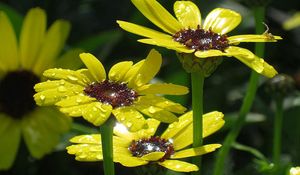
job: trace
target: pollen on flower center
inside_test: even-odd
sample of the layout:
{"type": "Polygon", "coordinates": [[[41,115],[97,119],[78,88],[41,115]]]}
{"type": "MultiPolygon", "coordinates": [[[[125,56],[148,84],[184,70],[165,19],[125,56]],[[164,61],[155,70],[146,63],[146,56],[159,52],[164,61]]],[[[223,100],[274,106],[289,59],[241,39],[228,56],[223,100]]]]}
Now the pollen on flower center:
{"type": "Polygon", "coordinates": [[[94,83],[88,86],[84,89],[84,92],[91,97],[95,98],[99,101],[103,103],[109,104],[113,107],[115,108],[116,107],[127,106],[131,105],[138,96],[137,92],[129,88],[128,88],[126,83],[118,83],[106,80],[100,83],[94,83]]]}
{"type": "Polygon", "coordinates": [[[226,35],[220,35],[210,30],[206,30],[202,29],[198,25],[197,29],[192,29],[182,30],[174,34],[173,37],[174,41],[178,42],[184,45],[190,49],[195,49],[197,52],[198,50],[203,51],[213,49],[224,51],[229,45],[229,42],[226,35]]]}
{"type": "Polygon", "coordinates": [[[152,152],[165,152],[165,155],[158,161],[162,161],[161,162],[169,158],[174,152],[174,148],[172,142],[168,141],[170,140],[163,139],[157,136],[152,136],[149,138],[145,138],[135,141],[136,140],[132,141],[132,142],[128,149],[131,151],[132,155],[137,157],[141,157],[152,152]]]}
{"type": "Polygon", "coordinates": [[[3,78],[0,82],[0,112],[3,112],[10,116],[15,118],[18,119],[22,118],[25,114],[31,111],[36,107],[33,96],[34,92],[33,86],[40,81],[39,77],[38,77],[30,71],[23,70],[19,70],[19,71],[8,72],[3,78]]]}

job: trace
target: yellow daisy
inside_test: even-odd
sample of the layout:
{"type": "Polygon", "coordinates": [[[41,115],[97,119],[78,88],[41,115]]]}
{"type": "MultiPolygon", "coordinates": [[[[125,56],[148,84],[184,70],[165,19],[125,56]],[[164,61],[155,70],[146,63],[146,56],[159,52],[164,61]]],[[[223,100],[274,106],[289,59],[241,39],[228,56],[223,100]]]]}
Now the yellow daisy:
{"type": "MultiPolygon", "coordinates": [[[[42,108],[36,106],[33,97],[34,91],[33,86],[40,81],[42,71],[56,64],[56,60],[64,45],[70,29],[70,24],[63,20],[57,20],[51,25],[48,31],[46,29],[46,16],[45,11],[39,8],[33,8],[27,14],[24,19],[19,39],[17,36],[8,17],[4,12],[0,11],[0,108],[0,170],[9,169],[12,165],[17,154],[21,138],[23,139],[31,155],[35,158],[39,158],[52,151],[59,141],[61,134],[65,132],[70,128],[71,119],[63,115],[56,108],[42,108]]],[[[63,62],[64,58],[59,60],[63,62]]]]}
{"type": "MultiPolygon", "coordinates": [[[[193,143],[193,139],[192,112],[188,112],[179,117],[179,121],[168,125],[168,127],[161,136],[155,136],[155,133],[159,125],[159,121],[152,119],[148,119],[147,121],[149,128],[140,130],[136,132],[129,132],[124,125],[118,124],[114,127],[113,146],[113,160],[127,167],[134,167],[144,165],[150,163],[150,162],[155,163],[172,170],[182,172],[198,171],[198,167],[196,165],[186,162],[178,160],[184,158],[202,155],[213,151],[221,146],[220,144],[209,144],[194,148],[186,148],[193,143]]],[[[81,161],[101,161],[103,158],[102,153],[101,134],[94,134],[92,135],[83,135],[74,137],[70,141],[75,144],[67,147],[68,153],[76,155],[76,160],[81,161]]],[[[207,137],[218,130],[224,125],[223,114],[220,112],[215,111],[203,115],[203,137],[207,137]]]]}
{"type": "Polygon", "coordinates": [[[143,128],[146,122],[142,114],[154,118],[163,122],[171,123],[177,121],[177,117],[172,113],[182,113],[186,110],[181,105],[168,100],[161,96],[155,94],[160,94],[179,95],[188,93],[188,89],[182,86],[163,83],[159,84],[147,84],[159,71],[162,61],[161,55],[156,50],[151,50],[147,58],[135,64],[131,61],[125,61],[115,64],[110,70],[107,78],[106,72],[101,62],[91,54],[87,53],[80,54],[81,59],[88,69],[81,69],[76,71],[63,69],[50,69],[44,72],[44,76],[53,80],[40,83],[35,86],[36,93],[34,97],[37,104],[45,106],[54,104],[59,107],[60,111],[66,114],[74,117],[83,116],[83,118],[97,126],[103,125],[112,113],[119,122],[123,123],[132,130],[137,130],[143,128]]]}
{"type": "Polygon", "coordinates": [[[117,21],[121,28],[132,33],[146,37],[146,39],[137,40],[143,43],[165,47],[176,51],[180,53],[192,53],[199,58],[204,58],[222,56],[234,57],[257,72],[271,78],[277,73],[275,69],[261,58],[258,57],[249,50],[235,46],[242,42],[275,42],[279,39],[283,39],[279,36],[274,36],[269,33],[258,35],[249,34],[245,35],[227,36],[226,34],[235,28],[241,21],[241,15],[234,11],[222,8],[217,8],[210,12],[205,19],[203,24],[201,24],[201,16],[200,11],[194,3],[190,1],[176,1],[174,4],[174,12],[177,18],[175,18],[155,0],[132,0],[133,4],[137,7],[140,12],[153,23],[164,31],[164,33],[135,24],[123,21],[117,21]]]}

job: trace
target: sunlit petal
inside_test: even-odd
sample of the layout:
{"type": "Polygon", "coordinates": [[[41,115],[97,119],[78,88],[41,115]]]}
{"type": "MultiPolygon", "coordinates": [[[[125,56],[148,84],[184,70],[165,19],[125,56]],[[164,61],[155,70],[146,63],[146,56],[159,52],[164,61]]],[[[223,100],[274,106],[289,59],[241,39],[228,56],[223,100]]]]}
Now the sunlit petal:
{"type": "Polygon", "coordinates": [[[117,82],[124,83],[123,78],[129,70],[132,67],[133,63],[132,61],[123,61],[125,62],[121,62],[114,65],[110,70],[108,76],[110,80],[117,82]]]}
{"type": "Polygon", "coordinates": [[[165,154],[164,152],[152,152],[150,153],[149,153],[141,157],[141,159],[148,161],[157,161],[162,158],[165,154]]]}
{"type": "Polygon", "coordinates": [[[246,34],[244,35],[239,35],[231,36],[227,38],[229,40],[229,44],[237,44],[241,42],[275,42],[282,39],[280,36],[271,36],[267,34],[258,35],[252,34],[246,34]]]}
{"type": "Polygon", "coordinates": [[[185,29],[189,28],[193,29],[197,29],[198,26],[201,26],[201,16],[200,12],[198,8],[193,2],[189,1],[176,1],[174,4],[174,11],[176,16],[178,20],[185,28],[185,29]]]}
{"type": "Polygon", "coordinates": [[[97,82],[102,82],[106,77],[106,72],[102,64],[96,57],[89,53],[83,53],[79,55],[81,59],[88,69],[93,77],[97,82]]]}
{"type": "Polygon", "coordinates": [[[210,145],[206,145],[199,147],[195,148],[191,148],[180,151],[174,153],[171,157],[173,159],[185,158],[190,157],[203,155],[214,151],[218,148],[222,146],[219,144],[208,144],[210,145]]]}
{"type": "Polygon", "coordinates": [[[176,160],[166,160],[162,162],[159,162],[159,166],[160,165],[171,170],[179,172],[185,172],[198,171],[199,169],[196,165],[182,161],[176,160]]]}
{"type": "Polygon", "coordinates": [[[150,84],[143,86],[138,90],[139,94],[157,94],[174,95],[181,95],[189,93],[188,88],[187,88],[183,86],[172,84],[150,84]]]}

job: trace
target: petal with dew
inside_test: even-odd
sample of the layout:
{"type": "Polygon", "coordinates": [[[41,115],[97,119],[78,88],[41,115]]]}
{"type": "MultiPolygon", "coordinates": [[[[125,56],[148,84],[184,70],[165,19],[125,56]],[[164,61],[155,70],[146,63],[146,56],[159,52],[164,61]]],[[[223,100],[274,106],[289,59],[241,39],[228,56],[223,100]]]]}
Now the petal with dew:
{"type": "Polygon", "coordinates": [[[85,109],[86,108],[88,107],[90,103],[88,103],[86,104],[78,105],[70,107],[63,107],[59,108],[60,112],[61,112],[69,116],[74,117],[78,117],[82,116],[85,109]]]}
{"type": "Polygon", "coordinates": [[[119,107],[115,109],[112,112],[118,121],[122,123],[132,131],[137,131],[145,127],[146,127],[146,121],[141,113],[136,110],[136,109],[129,107],[119,107]]]}
{"type": "Polygon", "coordinates": [[[179,172],[186,172],[197,171],[200,169],[195,165],[187,162],[176,160],[166,160],[162,162],[157,163],[160,165],[171,170],[179,172]]]}
{"type": "Polygon", "coordinates": [[[162,47],[166,47],[166,48],[174,50],[181,53],[191,53],[195,51],[194,49],[190,49],[183,45],[179,43],[172,40],[166,39],[158,39],[154,38],[156,39],[142,39],[138,40],[139,42],[147,44],[156,45],[162,47]]]}
{"type": "Polygon", "coordinates": [[[174,11],[176,16],[178,20],[185,28],[186,29],[190,28],[193,29],[197,29],[198,26],[201,26],[201,15],[199,9],[193,2],[189,1],[176,1],[174,4],[174,11]]]}
{"type": "Polygon", "coordinates": [[[129,32],[142,36],[149,38],[166,39],[172,39],[172,37],[170,35],[160,32],[157,31],[149,28],[132,23],[127,22],[125,21],[117,20],[117,22],[121,28],[129,32]]]}
{"type": "Polygon", "coordinates": [[[153,152],[149,153],[145,155],[144,155],[140,158],[147,161],[157,161],[162,158],[165,154],[165,152],[153,152]]]}
{"type": "Polygon", "coordinates": [[[64,99],[63,99],[55,104],[56,106],[63,107],[68,107],[80,105],[90,103],[96,101],[95,98],[90,97],[85,95],[82,93],[80,93],[80,94],[68,97],[64,99]]]}
{"type": "Polygon", "coordinates": [[[169,83],[166,83],[162,84],[148,84],[139,88],[138,91],[139,94],[157,94],[174,95],[180,95],[187,94],[189,92],[187,87],[179,85],[177,85],[169,83]]]}
{"type": "Polygon", "coordinates": [[[108,76],[110,81],[111,80],[115,82],[125,83],[127,83],[123,81],[123,79],[128,71],[132,67],[133,63],[132,61],[123,61],[125,62],[121,62],[114,65],[110,70],[108,76]]]}
{"type": "Polygon", "coordinates": [[[176,121],[179,119],[174,114],[170,112],[160,108],[159,107],[151,106],[151,104],[149,104],[144,106],[140,105],[136,105],[136,108],[140,111],[146,115],[150,117],[158,120],[162,122],[169,123],[171,123],[176,121]]]}
{"type": "Polygon", "coordinates": [[[216,8],[208,14],[204,21],[203,28],[206,30],[210,30],[210,29],[214,32],[220,34],[225,34],[229,32],[235,28],[239,25],[242,19],[241,15],[233,10],[221,8],[216,8]]]}
{"type": "Polygon", "coordinates": [[[34,86],[35,91],[38,92],[39,92],[51,89],[59,88],[61,86],[65,87],[69,89],[73,88],[78,89],[83,89],[84,87],[80,85],[76,85],[68,82],[62,79],[63,80],[56,80],[50,81],[50,80],[39,83],[34,86]]]}
{"type": "Polygon", "coordinates": [[[160,53],[153,49],[149,52],[149,53],[143,64],[139,69],[133,78],[129,81],[128,86],[129,87],[139,87],[147,83],[157,74],[160,69],[162,62],[162,58],[160,53]]]}
{"type": "Polygon", "coordinates": [[[106,80],[106,73],[105,69],[100,61],[93,55],[89,53],[83,53],[79,55],[81,59],[88,69],[93,77],[97,82],[102,82],[105,78],[106,80]]]}
{"type": "Polygon", "coordinates": [[[7,170],[12,166],[17,154],[21,137],[20,123],[17,121],[12,120],[10,117],[2,113],[0,113],[0,140],[0,156],[1,154],[0,163],[0,170],[7,170]]]}
{"type": "Polygon", "coordinates": [[[173,34],[179,31],[182,27],[180,23],[163,7],[155,0],[132,0],[132,3],[137,7],[140,12],[154,24],[166,32],[170,34],[173,34]]]}
{"type": "Polygon", "coordinates": [[[8,18],[5,13],[0,11],[0,36],[1,40],[0,45],[0,61],[1,59],[0,66],[0,73],[2,69],[2,71],[5,72],[17,69],[19,65],[18,54],[17,45],[17,41],[15,33],[13,28],[8,18]]]}
{"type": "Polygon", "coordinates": [[[112,110],[112,106],[110,105],[105,104],[98,102],[91,102],[87,107],[83,109],[82,114],[83,118],[96,126],[99,126],[106,122],[106,121],[110,116],[112,110]]]}
{"type": "Polygon", "coordinates": [[[277,42],[275,41],[280,40],[283,39],[279,36],[270,36],[267,34],[258,35],[250,34],[246,34],[244,35],[239,35],[231,36],[227,38],[229,40],[229,44],[239,44],[241,42],[277,42]]]}
{"type": "Polygon", "coordinates": [[[143,65],[145,61],[146,60],[142,60],[132,66],[131,67],[125,75],[123,79],[123,82],[128,82],[133,78],[134,78],[136,74],[137,74],[139,70],[143,65]]]}
{"type": "Polygon", "coordinates": [[[223,52],[219,50],[215,50],[211,49],[213,50],[200,51],[196,51],[195,54],[196,57],[201,58],[217,57],[222,56],[231,56],[231,55],[225,52],[223,52]]]}
{"type": "Polygon", "coordinates": [[[68,35],[70,30],[70,23],[66,21],[62,20],[56,20],[51,26],[45,36],[45,38],[42,46],[41,47],[33,68],[33,71],[39,75],[40,74],[47,68],[48,68],[53,65],[59,54],[62,50],[65,44],[68,35]]]}
{"type": "Polygon", "coordinates": [[[195,148],[191,148],[176,152],[171,156],[171,159],[177,159],[191,157],[203,155],[214,151],[218,148],[222,147],[221,146],[220,144],[207,144],[209,145],[205,145],[200,147],[195,148]]]}
{"type": "Polygon", "coordinates": [[[44,41],[44,39],[46,28],[46,15],[45,11],[39,8],[32,8],[27,14],[23,22],[23,25],[21,30],[20,39],[19,51],[20,57],[20,61],[23,68],[31,70],[31,69],[35,63],[41,46],[44,41]]]}
{"type": "Polygon", "coordinates": [[[114,161],[119,163],[123,165],[123,166],[130,167],[135,167],[143,165],[148,164],[148,161],[146,161],[142,159],[137,157],[133,157],[126,155],[118,154],[118,156],[114,156],[114,161]]]}
{"type": "Polygon", "coordinates": [[[87,162],[94,161],[99,161],[103,160],[102,150],[102,146],[101,145],[83,144],[79,144],[77,145],[73,145],[66,147],[68,154],[72,154],[75,155],[75,159],[78,161],[89,161],[87,162]]]}

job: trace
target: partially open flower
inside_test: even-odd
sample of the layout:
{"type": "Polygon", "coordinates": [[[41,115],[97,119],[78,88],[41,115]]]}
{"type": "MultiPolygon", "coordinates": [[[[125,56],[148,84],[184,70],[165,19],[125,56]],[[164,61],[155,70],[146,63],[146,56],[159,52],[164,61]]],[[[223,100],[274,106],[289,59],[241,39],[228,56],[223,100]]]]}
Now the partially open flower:
{"type": "Polygon", "coordinates": [[[234,29],[241,21],[241,17],[239,13],[229,9],[217,8],[210,12],[205,19],[203,24],[200,22],[202,21],[200,12],[197,6],[192,1],[176,1],[174,4],[174,11],[177,18],[175,18],[155,0],[132,0],[133,3],[139,10],[146,17],[153,23],[167,33],[158,32],[152,29],[148,28],[124,21],[117,21],[121,28],[127,31],[146,37],[146,39],[137,40],[143,43],[165,47],[176,51],[180,53],[193,54],[200,59],[201,58],[208,58],[221,56],[234,57],[257,72],[268,77],[272,77],[277,74],[276,70],[270,65],[250,51],[241,47],[235,46],[242,42],[275,42],[280,39],[283,39],[279,36],[275,36],[265,33],[258,35],[251,34],[231,36],[227,36],[227,33],[234,29]]]}
{"type": "MultiPolygon", "coordinates": [[[[129,132],[122,124],[117,124],[114,129],[113,144],[113,161],[128,167],[135,167],[151,163],[156,163],[171,170],[176,171],[183,172],[198,171],[199,168],[193,164],[176,159],[179,159],[202,155],[213,151],[221,146],[220,144],[209,144],[194,148],[186,148],[193,143],[193,139],[192,112],[188,112],[178,118],[180,120],[169,125],[162,135],[158,136],[155,133],[159,125],[159,121],[152,119],[148,119],[147,121],[149,128],[140,130],[136,132],[129,132]]],[[[93,135],[85,135],[77,136],[71,139],[71,142],[76,144],[67,147],[68,153],[76,155],[76,160],[81,161],[103,161],[101,138],[101,134],[95,134],[93,135]]],[[[218,130],[224,125],[223,114],[220,112],[215,111],[203,115],[203,137],[207,137],[218,130]]]]}
{"type": "Polygon", "coordinates": [[[162,61],[161,55],[156,50],[151,50],[147,58],[135,64],[131,61],[125,61],[115,64],[110,70],[107,78],[105,69],[99,60],[91,54],[87,53],[80,54],[81,59],[88,69],[81,69],[76,71],[64,69],[50,69],[44,72],[44,76],[53,80],[40,83],[34,87],[37,92],[34,96],[35,100],[38,105],[55,105],[59,107],[60,111],[71,116],[76,117],[83,116],[83,118],[97,126],[103,125],[112,113],[118,121],[124,124],[132,130],[138,130],[144,127],[146,123],[143,114],[166,123],[171,123],[178,120],[174,113],[183,113],[186,109],[182,106],[158,95],[159,94],[179,95],[189,93],[186,87],[167,83],[147,84],[159,71],[162,61]]]}

